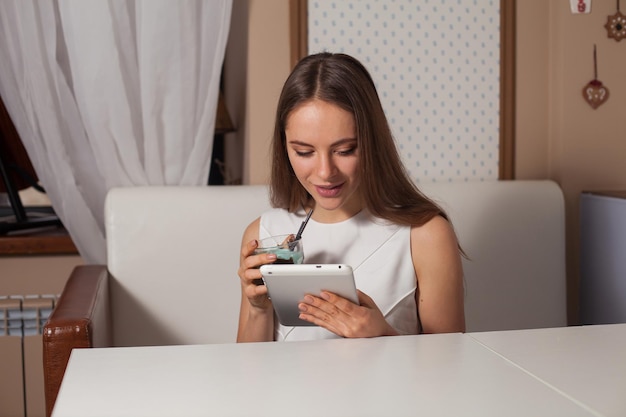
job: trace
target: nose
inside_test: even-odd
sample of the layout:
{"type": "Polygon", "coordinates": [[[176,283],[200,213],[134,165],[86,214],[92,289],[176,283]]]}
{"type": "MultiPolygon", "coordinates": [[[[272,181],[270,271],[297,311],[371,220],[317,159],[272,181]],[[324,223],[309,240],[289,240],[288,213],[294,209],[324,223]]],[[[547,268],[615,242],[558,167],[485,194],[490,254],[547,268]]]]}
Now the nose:
{"type": "Polygon", "coordinates": [[[336,171],[336,166],[333,160],[332,155],[321,155],[318,160],[317,169],[317,174],[320,179],[326,180],[330,180],[335,175],[336,171]]]}

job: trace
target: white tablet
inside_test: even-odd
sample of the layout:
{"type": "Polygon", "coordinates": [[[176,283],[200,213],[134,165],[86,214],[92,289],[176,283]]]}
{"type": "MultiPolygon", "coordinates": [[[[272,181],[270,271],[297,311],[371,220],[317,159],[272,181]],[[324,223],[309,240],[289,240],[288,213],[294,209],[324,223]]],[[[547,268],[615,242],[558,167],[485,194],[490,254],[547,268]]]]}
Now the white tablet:
{"type": "Polygon", "coordinates": [[[275,311],[280,323],[286,326],[314,326],[314,324],[299,319],[298,303],[308,294],[319,296],[322,290],[331,292],[358,304],[358,298],[353,273],[351,266],[344,264],[267,264],[261,266],[260,270],[275,311]]]}

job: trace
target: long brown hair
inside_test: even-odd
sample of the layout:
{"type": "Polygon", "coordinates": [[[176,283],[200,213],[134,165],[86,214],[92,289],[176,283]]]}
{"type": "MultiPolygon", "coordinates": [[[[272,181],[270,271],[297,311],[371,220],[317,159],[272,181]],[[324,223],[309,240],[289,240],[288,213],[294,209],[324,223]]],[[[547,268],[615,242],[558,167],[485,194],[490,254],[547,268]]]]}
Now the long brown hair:
{"type": "Polygon", "coordinates": [[[355,121],[357,142],[360,158],[359,167],[361,193],[366,207],[373,215],[399,224],[420,226],[435,216],[440,215],[447,219],[446,213],[436,204],[420,192],[405,170],[400,158],[374,83],[368,71],[357,59],[345,54],[324,52],[305,57],[296,66],[284,84],[278,103],[272,146],[272,165],[270,183],[271,202],[273,206],[286,209],[293,212],[310,204],[311,197],[297,179],[288,158],[285,131],[288,118],[293,110],[312,99],[318,99],[336,105],[352,114],[355,121]]]}

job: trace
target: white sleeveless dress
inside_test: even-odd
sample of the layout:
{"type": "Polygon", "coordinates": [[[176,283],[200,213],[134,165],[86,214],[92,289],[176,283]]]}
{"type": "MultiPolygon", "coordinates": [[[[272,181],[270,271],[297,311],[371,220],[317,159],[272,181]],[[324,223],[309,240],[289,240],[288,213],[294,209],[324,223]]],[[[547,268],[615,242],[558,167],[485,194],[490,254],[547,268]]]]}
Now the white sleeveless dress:
{"type": "MultiPolygon", "coordinates": [[[[357,288],[371,297],[382,312],[388,322],[401,334],[416,334],[420,331],[415,298],[416,285],[417,281],[411,257],[410,226],[400,226],[381,219],[374,218],[365,209],[344,222],[329,224],[319,223],[311,219],[308,223],[302,237],[304,256],[304,263],[344,263],[353,267],[357,288]]],[[[305,216],[304,211],[290,213],[282,209],[273,209],[262,214],[259,233],[259,239],[275,235],[294,233],[298,230],[305,216]]],[[[335,338],[340,337],[320,327],[312,326],[284,327],[276,319],[275,335],[277,341],[309,340],[335,338]]]]}

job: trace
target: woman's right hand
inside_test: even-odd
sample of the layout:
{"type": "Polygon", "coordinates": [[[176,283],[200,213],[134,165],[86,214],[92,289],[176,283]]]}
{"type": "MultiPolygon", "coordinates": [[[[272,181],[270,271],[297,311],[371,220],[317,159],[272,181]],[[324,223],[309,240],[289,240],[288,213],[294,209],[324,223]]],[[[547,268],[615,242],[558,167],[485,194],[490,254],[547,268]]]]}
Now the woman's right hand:
{"type": "Polygon", "coordinates": [[[264,264],[273,263],[276,259],[276,255],[271,253],[257,254],[253,254],[258,245],[258,241],[254,239],[242,245],[240,260],[240,266],[238,272],[244,294],[252,308],[263,310],[271,309],[272,305],[267,293],[268,293],[266,286],[262,284],[262,278],[259,267],[264,264]]]}

